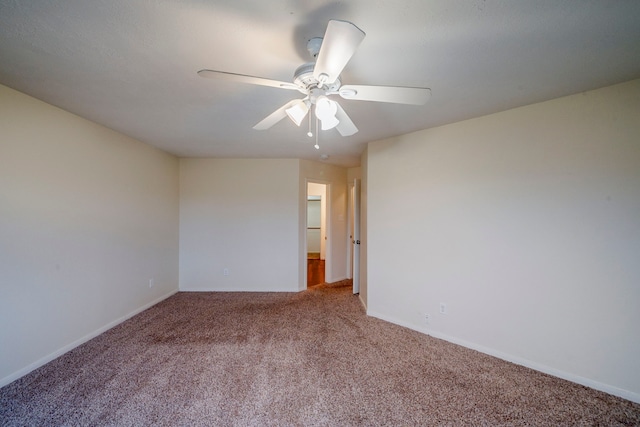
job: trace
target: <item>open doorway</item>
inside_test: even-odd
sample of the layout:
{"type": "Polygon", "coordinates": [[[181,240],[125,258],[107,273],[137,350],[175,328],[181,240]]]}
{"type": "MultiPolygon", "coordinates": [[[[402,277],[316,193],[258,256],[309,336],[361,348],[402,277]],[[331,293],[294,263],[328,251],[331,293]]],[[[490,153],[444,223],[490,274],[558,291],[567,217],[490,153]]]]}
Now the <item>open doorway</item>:
{"type": "Polygon", "coordinates": [[[326,276],[327,228],[327,184],[308,182],[307,187],[307,234],[306,238],[307,244],[306,250],[307,260],[307,287],[316,285],[325,282],[326,276]]]}

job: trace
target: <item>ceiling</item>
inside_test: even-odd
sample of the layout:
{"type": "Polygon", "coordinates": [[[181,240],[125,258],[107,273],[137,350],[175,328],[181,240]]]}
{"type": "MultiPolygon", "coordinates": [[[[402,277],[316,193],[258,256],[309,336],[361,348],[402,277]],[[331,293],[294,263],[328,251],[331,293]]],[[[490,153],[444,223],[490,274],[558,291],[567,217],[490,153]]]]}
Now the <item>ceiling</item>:
{"type": "Polygon", "coordinates": [[[179,156],[188,157],[293,158],[319,160],[324,154],[328,163],[355,167],[367,142],[445,124],[626,81],[640,77],[640,0],[592,0],[570,1],[544,0],[406,0],[402,1],[368,0],[331,1],[311,0],[31,0],[0,0],[0,83],[179,156]],[[276,88],[200,78],[195,72],[206,68],[290,82],[297,66],[311,60],[305,47],[308,39],[323,35],[330,18],[351,21],[368,34],[340,77],[344,84],[430,87],[433,95],[424,107],[338,99],[360,131],[353,136],[341,137],[335,129],[319,133],[320,150],[314,149],[305,125],[298,127],[286,118],[265,132],[251,127],[300,93],[276,88]]]}

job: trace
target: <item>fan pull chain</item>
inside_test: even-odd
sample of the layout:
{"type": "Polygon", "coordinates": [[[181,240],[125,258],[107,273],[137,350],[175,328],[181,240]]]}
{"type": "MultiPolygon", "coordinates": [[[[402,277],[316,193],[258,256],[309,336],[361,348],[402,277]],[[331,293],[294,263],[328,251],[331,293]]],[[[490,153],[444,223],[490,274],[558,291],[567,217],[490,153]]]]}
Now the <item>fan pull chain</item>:
{"type": "MultiPolygon", "coordinates": [[[[310,107],[308,114],[309,118],[308,122],[309,126],[309,127],[308,134],[307,132],[308,137],[313,137],[312,126],[312,112],[310,107]]],[[[310,106],[313,107],[313,106],[314,105],[310,106]]]]}
{"type": "Polygon", "coordinates": [[[318,137],[319,133],[318,128],[318,121],[319,121],[317,117],[316,118],[316,131],[315,135],[316,139],[314,148],[315,147],[318,150],[320,148],[318,144],[318,137]]]}

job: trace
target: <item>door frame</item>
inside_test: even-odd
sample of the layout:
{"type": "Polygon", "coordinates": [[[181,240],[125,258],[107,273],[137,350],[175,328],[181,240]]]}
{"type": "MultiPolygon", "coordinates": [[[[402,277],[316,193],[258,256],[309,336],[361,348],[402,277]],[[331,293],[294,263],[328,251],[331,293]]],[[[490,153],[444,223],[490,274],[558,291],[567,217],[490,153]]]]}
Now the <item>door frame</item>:
{"type": "Polygon", "coordinates": [[[353,290],[353,294],[360,294],[360,270],[361,238],[361,179],[356,178],[353,182],[353,227],[351,243],[353,256],[352,259],[353,272],[352,276],[353,290]]]}
{"type": "Polygon", "coordinates": [[[352,243],[354,236],[354,190],[355,192],[354,183],[355,181],[348,183],[347,188],[348,203],[347,206],[347,228],[348,238],[347,243],[348,247],[347,254],[346,277],[348,279],[352,279],[353,277],[354,248],[352,243]]]}
{"type": "Polygon", "coordinates": [[[325,281],[329,283],[329,279],[332,279],[329,274],[331,270],[331,256],[332,258],[331,244],[331,182],[317,179],[306,178],[305,183],[304,201],[305,205],[304,214],[304,226],[303,247],[304,253],[302,269],[303,273],[303,279],[304,289],[307,289],[307,235],[308,213],[306,207],[309,194],[309,183],[324,185],[325,187],[325,198],[326,198],[324,215],[325,219],[325,281]]]}

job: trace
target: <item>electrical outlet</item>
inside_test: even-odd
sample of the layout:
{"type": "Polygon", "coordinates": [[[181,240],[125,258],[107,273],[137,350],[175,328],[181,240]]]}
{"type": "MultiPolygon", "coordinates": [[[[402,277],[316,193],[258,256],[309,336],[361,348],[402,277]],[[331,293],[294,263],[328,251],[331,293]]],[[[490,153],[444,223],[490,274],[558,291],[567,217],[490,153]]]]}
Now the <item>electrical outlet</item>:
{"type": "Polygon", "coordinates": [[[149,285],[148,283],[149,288],[152,288],[153,287],[155,283],[154,284],[154,279],[152,278],[150,279],[149,280],[149,285]]]}
{"type": "Polygon", "coordinates": [[[448,314],[447,309],[447,305],[444,303],[440,303],[440,314],[448,314]]]}
{"type": "Polygon", "coordinates": [[[426,313],[425,312],[424,317],[425,324],[430,324],[430,315],[426,313]]]}
{"type": "Polygon", "coordinates": [[[229,276],[229,270],[228,268],[224,268],[223,271],[223,275],[225,276],[229,276]]]}

